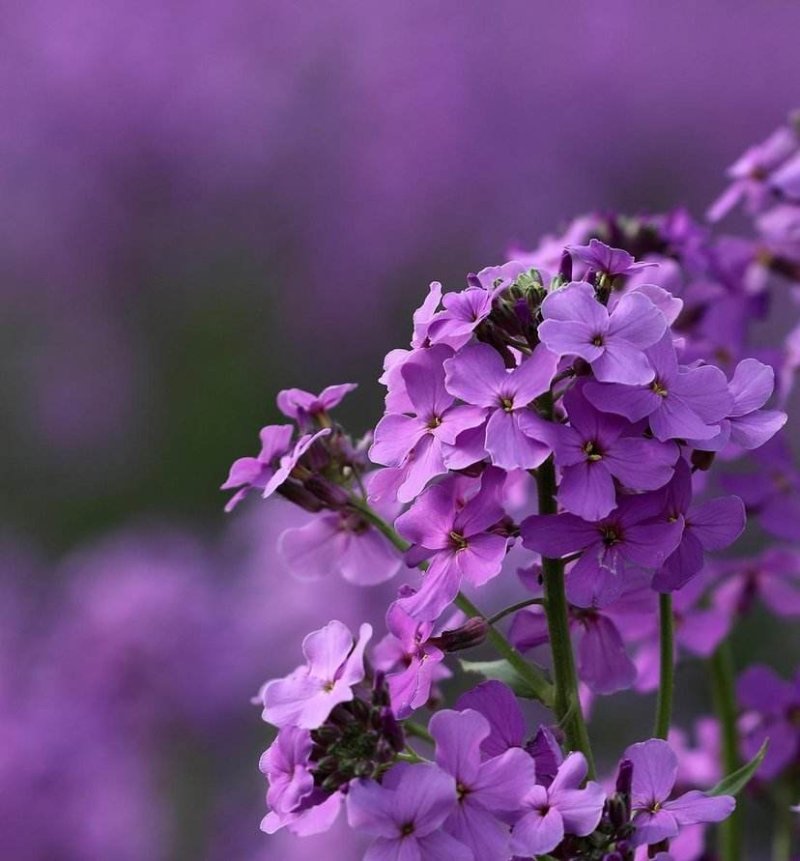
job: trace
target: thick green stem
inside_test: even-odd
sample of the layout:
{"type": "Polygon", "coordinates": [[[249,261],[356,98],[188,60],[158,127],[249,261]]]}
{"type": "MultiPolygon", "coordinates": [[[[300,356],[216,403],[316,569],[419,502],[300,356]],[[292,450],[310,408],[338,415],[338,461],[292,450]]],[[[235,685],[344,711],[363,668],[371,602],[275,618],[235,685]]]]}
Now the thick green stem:
{"type": "MultiPolygon", "coordinates": [[[[456,605],[469,616],[487,619],[488,627],[487,638],[494,649],[515,671],[543,704],[549,707],[553,705],[553,688],[543,671],[527,662],[523,657],[493,625],[491,621],[463,594],[459,593],[455,601],[456,605]]],[[[353,499],[351,504],[401,552],[405,552],[409,547],[408,543],[364,501],[353,499]]]]}
{"type": "Polygon", "coordinates": [[[657,700],[654,734],[657,738],[666,739],[669,732],[671,721],[674,686],[674,620],[671,594],[667,593],[659,595],[660,640],[660,677],[657,700]]]}
{"type": "MultiPolygon", "coordinates": [[[[590,779],[595,773],[593,755],[578,693],[578,681],[570,631],[567,599],[565,589],[564,560],[543,557],[542,564],[546,612],[552,656],[555,686],[554,711],[565,733],[569,748],[583,753],[588,763],[590,779]]],[[[555,468],[551,457],[540,466],[536,473],[540,514],[554,514],[557,509],[555,498],[556,487],[555,468]]]]}
{"type": "MultiPolygon", "coordinates": [[[[724,774],[730,774],[740,767],[738,748],[737,713],[735,693],[735,667],[730,643],[724,641],[711,658],[710,665],[713,697],[716,714],[720,722],[722,735],[722,757],[724,774]]],[[[740,811],[737,807],[733,814],[719,826],[719,848],[722,861],[739,861],[742,857],[742,835],[740,811]]]]}

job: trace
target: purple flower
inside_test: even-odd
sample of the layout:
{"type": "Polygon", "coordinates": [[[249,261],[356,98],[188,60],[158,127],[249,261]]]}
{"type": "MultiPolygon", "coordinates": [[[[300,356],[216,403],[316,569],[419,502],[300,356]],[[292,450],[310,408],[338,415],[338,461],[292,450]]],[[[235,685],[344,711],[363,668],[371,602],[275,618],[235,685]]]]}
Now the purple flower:
{"type": "Polygon", "coordinates": [[[624,250],[610,247],[596,238],[592,238],[587,245],[570,245],[566,247],[573,258],[584,264],[589,269],[613,277],[620,275],[627,275],[659,264],[652,262],[635,262],[634,257],[624,250]]]}
{"type": "Polygon", "coordinates": [[[303,642],[303,652],[307,662],[285,678],[267,682],[263,689],[263,719],[277,727],[295,726],[305,729],[314,729],[322,725],[337,704],[353,699],[352,687],[364,678],[364,650],[373,633],[370,624],[362,624],[355,646],[350,629],[335,619],[322,628],[307,635],[303,642]]]}
{"type": "Polygon", "coordinates": [[[340,384],[326,387],[318,396],[299,389],[287,389],[279,392],[277,398],[277,406],[284,415],[295,420],[302,429],[309,429],[315,420],[318,420],[341,402],[346,395],[357,388],[357,384],[340,384]]]}
{"type": "Polygon", "coordinates": [[[484,409],[486,417],[484,444],[493,464],[506,469],[529,469],[540,465],[550,453],[550,448],[541,439],[541,421],[529,407],[533,400],[547,391],[557,368],[557,357],[540,345],[514,369],[507,370],[499,353],[484,343],[466,347],[445,363],[447,391],[468,403],[484,409]]]}
{"type": "Polygon", "coordinates": [[[774,391],[774,372],[772,368],[754,359],[748,358],[738,363],[729,385],[729,389],[733,399],[733,406],[728,417],[731,442],[747,450],[758,448],[765,443],[781,429],[787,420],[786,414],[782,411],[761,409],[774,391]]]}
{"type": "Polygon", "coordinates": [[[415,498],[432,478],[446,472],[444,453],[447,446],[453,444],[461,431],[482,424],[484,411],[473,406],[454,406],[454,397],[445,390],[443,363],[453,352],[446,346],[437,346],[426,350],[417,351],[401,365],[400,375],[411,406],[410,415],[390,413],[384,416],[376,427],[374,442],[370,450],[370,456],[374,463],[401,469],[397,489],[397,498],[402,502],[408,502],[415,498]]]}
{"type": "Polygon", "coordinates": [[[709,797],[697,790],[690,791],[674,799],[670,797],[677,778],[678,766],[677,758],[667,742],[656,738],[630,746],[623,756],[633,764],[631,800],[635,830],[631,840],[632,845],[651,845],[676,837],[683,826],[701,823],[719,822],[725,819],[733,812],[736,803],[734,797],[724,796],[709,797]]]}
{"type": "Polygon", "coordinates": [[[769,745],[759,772],[761,777],[768,781],[775,780],[785,768],[797,759],[800,754],[800,734],[797,727],[796,716],[800,711],[800,673],[790,682],[785,681],[767,666],[753,665],[743,672],[737,683],[737,697],[745,712],[740,723],[743,753],[750,760],[768,737],[769,745]]]}
{"type": "MultiPolygon", "coordinates": [[[[621,631],[629,638],[637,630],[649,625],[655,609],[655,595],[644,578],[625,583],[621,595],[614,585],[607,602],[602,594],[596,594],[591,609],[569,608],[570,627],[577,639],[577,660],[579,677],[594,694],[606,695],[632,687],[637,675],[637,668],[629,656],[621,631]]],[[[509,634],[512,643],[521,651],[539,646],[549,641],[547,621],[542,608],[536,607],[518,612],[515,616],[509,634]]]]}
{"type": "Polygon", "coordinates": [[[407,717],[411,712],[424,706],[430,698],[432,685],[439,679],[447,677],[450,673],[441,665],[445,654],[429,640],[434,628],[432,622],[416,622],[396,600],[389,608],[386,615],[386,623],[390,633],[374,647],[373,663],[378,670],[384,671],[394,713],[400,719],[407,717]]]}
{"type": "MultiPolygon", "coordinates": [[[[728,634],[732,623],[732,614],[717,598],[716,592],[711,593],[711,602],[707,600],[711,572],[706,568],[693,578],[682,588],[673,594],[673,609],[676,651],[682,649],[701,659],[708,659],[728,634]]],[[[640,692],[655,690],[659,681],[659,629],[656,617],[651,615],[650,623],[638,632],[632,633],[632,639],[642,638],[636,658],[638,675],[635,687],[640,692]]]]}
{"type": "Polygon", "coordinates": [[[346,581],[363,586],[375,585],[392,578],[402,565],[402,559],[385,537],[378,532],[355,510],[345,509],[316,514],[306,525],[285,530],[278,540],[278,550],[294,574],[301,579],[321,579],[338,569],[346,581]]]}
{"type": "Polygon", "coordinates": [[[315,433],[303,435],[298,439],[293,448],[281,457],[278,467],[272,475],[266,482],[263,488],[262,497],[267,498],[273,494],[290,476],[292,472],[304,456],[319,439],[328,436],[331,432],[329,428],[323,428],[315,433]]]}
{"type": "Polygon", "coordinates": [[[667,323],[663,315],[647,297],[639,292],[625,293],[611,312],[596,299],[594,288],[586,282],[572,282],[548,294],[542,305],[543,322],[539,326],[540,338],[550,351],[559,356],[578,356],[590,363],[595,377],[604,382],[630,385],[647,383],[654,379],[654,371],[644,350],[659,340],[665,332],[667,323]]]}
{"type": "Polygon", "coordinates": [[[303,836],[326,831],[337,817],[342,801],[342,793],[327,794],[315,787],[311,770],[310,755],[313,744],[308,731],[294,727],[283,727],[274,742],[261,757],[259,768],[268,780],[267,802],[269,809],[261,823],[261,830],[268,834],[273,834],[285,827],[294,833],[303,836]]]}
{"type": "Polygon", "coordinates": [[[783,411],[761,409],[774,391],[774,370],[756,359],[748,358],[738,363],[728,387],[733,403],[728,415],[721,423],[718,436],[699,445],[704,450],[720,450],[729,442],[746,450],[753,450],[763,445],[775,435],[786,423],[787,417],[783,411]]]}
{"type": "Polygon", "coordinates": [[[800,552],[789,548],[774,548],[755,558],[728,560],[716,564],[716,570],[720,571],[723,579],[716,591],[718,602],[732,614],[747,612],[756,598],[760,598],[769,610],[778,616],[791,617],[800,615],[800,552]]]}
{"type": "Polygon", "coordinates": [[[655,377],[649,385],[636,387],[612,383],[588,382],[585,387],[585,395],[597,409],[621,415],[634,423],[646,417],[655,436],[658,440],[678,439],[707,440],[716,436],[720,428],[719,423],[731,413],[732,401],[724,374],[715,366],[680,367],[670,333],[666,333],[660,341],[647,350],[647,356],[655,372],[655,377]]]}
{"type": "Polygon", "coordinates": [[[563,402],[569,419],[569,426],[554,424],[549,432],[557,464],[562,469],[558,495],[559,501],[566,510],[587,520],[598,520],[606,516],[615,508],[617,495],[615,479],[633,491],[655,490],[668,482],[679,453],[675,443],[664,443],[643,437],[625,419],[597,411],[585,398],[579,386],[568,392],[563,402]]]}
{"type": "Polygon", "coordinates": [[[347,813],[349,826],[376,838],[365,854],[364,861],[440,861],[445,858],[455,861],[475,861],[472,851],[443,830],[442,826],[455,808],[457,799],[455,779],[433,764],[410,765],[403,762],[393,767],[384,778],[382,784],[364,780],[352,784],[347,796],[347,813]]]}
{"type": "Polygon", "coordinates": [[[786,439],[779,435],[753,454],[758,471],[724,476],[723,483],[726,489],[734,492],[742,498],[749,514],[757,514],[759,525],[772,535],[791,541],[800,540],[800,477],[786,439]]]}
{"type": "Polygon", "coordinates": [[[512,843],[515,854],[529,856],[550,852],[558,846],[566,834],[585,836],[593,832],[600,820],[606,796],[604,791],[598,783],[590,781],[581,789],[587,773],[587,765],[583,754],[575,752],[566,757],[549,787],[534,785],[523,800],[523,806],[527,811],[514,825],[512,833],[512,843]]]}
{"type": "MultiPolygon", "coordinates": [[[[430,566],[424,577],[420,591],[410,597],[401,599],[404,609],[417,619],[435,619],[454,599],[464,579],[472,586],[480,586],[500,573],[507,546],[507,535],[491,530],[503,519],[502,493],[505,476],[502,470],[492,467],[485,469],[476,493],[467,499],[461,498],[465,483],[463,479],[451,477],[424,492],[407,512],[398,518],[395,525],[398,533],[414,544],[408,555],[417,564],[424,559],[430,559],[430,566]]],[[[476,482],[470,481],[468,486],[475,487],[476,482]]]]}
{"type": "Polygon", "coordinates": [[[714,221],[721,219],[743,199],[751,213],[757,211],[774,198],[771,190],[774,178],[771,176],[797,152],[799,144],[795,131],[787,126],[782,126],[774,132],[763,142],[750,148],[728,169],[727,174],[733,181],[731,185],[710,208],[708,214],[709,218],[714,221]]]}
{"type": "Polygon", "coordinates": [[[679,766],[677,781],[679,785],[692,787],[714,785],[722,779],[721,732],[719,721],[714,718],[707,717],[696,720],[694,727],[694,733],[697,743],[696,747],[690,747],[688,733],[673,726],[669,731],[668,742],[676,754],[679,766]]]}
{"type": "Polygon", "coordinates": [[[622,575],[628,565],[657,570],[678,545],[683,529],[682,521],[669,522],[659,517],[663,509],[663,500],[658,491],[646,494],[622,498],[618,507],[611,515],[597,522],[588,522],[572,514],[534,515],[523,521],[520,528],[524,546],[551,558],[559,558],[579,551],[582,555],[568,573],[567,588],[569,600],[579,607],[592,607],[598,589],[616,590],[619,595],[626,583],[622,575]]]}
{"type": "Polygon", "coordinates": [[[512,748],[488,760],[482,757],[481,745],[492,733],[486,718],[474,710],[460,711],[445,710],[435,713],[429,724],[429,730],[436,743],[436,763],[456,780],[458,803],[444,824],[444,830],[471,849],[476,859],[506,859],[510,854],[510,831],[498,816],[515,814],[520,811],[522,799],[535,781],[535,767],[533,759],[522,749],[512,748]]]}
{"type": "Polygon", "coordinates": [[[680,589],[703,568],[706,552],[724,549],[735,541],[745,528],[746,518],[743,502],[737,496],[722,497],[699,503],[692,504],[692,487],[691,470],[682,458],[677,465],[674,478],[664,491],[665,505],[663,516],[667,522],[683,522],[683,533],[678,546],[654,577],[652,586],[659,591],[668,592],[680,589]]]}
{"type": "Polygon", "coordinates": [[[526,723],[516,697],[506,685],[498,681],[488,680],[465,693],[457,700],[456,707],[459,711],[470,709],[480,713],[488,722],[491,731],[481,741],[481,749],[485,757],[495,757],[512,748],[522,748],[526,732],[526,723]]]}
{"type": "Polygon", "coordinates": [[[437,313],[429,324],[428,335],[431,343],[444,343],[456,350],[464,346],[470,339],[475,328],[491,313],[493,298],[496,292],[474,287],[459,293],[447,293],[443,299],[444,310],[437,313]]]}
{"type": "Polygon", "coordinates": [[[261,451],[257,457],[246,457],[237,459],[231,466],[228,477],[220,489],[225,490],[239,488],[224,507],[226,512],[232,511],[252,489],[258,489],[262,491],[277,469],[279,458],[288,452],[294,429],[291,425],[274,425],[265,427],[260,431],[261,451]]]}

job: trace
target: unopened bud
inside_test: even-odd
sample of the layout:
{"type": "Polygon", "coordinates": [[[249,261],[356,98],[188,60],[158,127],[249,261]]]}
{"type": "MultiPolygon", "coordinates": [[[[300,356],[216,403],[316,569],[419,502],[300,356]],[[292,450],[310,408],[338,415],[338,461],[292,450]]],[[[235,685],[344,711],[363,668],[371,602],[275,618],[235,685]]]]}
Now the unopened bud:
{"type": "Polygon", "coordinates": [[[633,763],[627,759],[623,759],[620,763],[616,783],[616,792],[622,795],[630,795],[632,789],[633,763]]]}
{"type": "Polygon", "coordinates": [[[345,491],[339,486],[319,475],[314,475],[303,484],[307,490],[319,499],[323,506],[331,509],[338,510],[342,508],[348,503],[349,499],[345,491]]]}
{"type": "Polygon", "coordinates": [[[608,820],[615,832],[616,832],[629,823],[629,815],[628,806],[625,800],[619,795],[612,795],[607,802],[607,811],[608,820]]]}
{"type": "Polygon", "coordinates": [[[569,251],[566,248],[562,253],[559,269],[559,276],[566,282],[572,281],[573,271],[573,264],[572,257],[569,251]]]}
{"type": "Polygon", "coordinates": [[[286,481],[278,488],[277,493],[292,503],[309,512],[316,513],[324,509],[324,506],[318,498],[303,486],[293,481],[286,481]]]}
{"type": "Polygon", "coordinates": [[[458,628],[443,632],[440,636],[430,641],[446,652],[452,652],[479,646],[485,641],[489,628],[488,622],[483,617],[472,617],[458,628]]]}

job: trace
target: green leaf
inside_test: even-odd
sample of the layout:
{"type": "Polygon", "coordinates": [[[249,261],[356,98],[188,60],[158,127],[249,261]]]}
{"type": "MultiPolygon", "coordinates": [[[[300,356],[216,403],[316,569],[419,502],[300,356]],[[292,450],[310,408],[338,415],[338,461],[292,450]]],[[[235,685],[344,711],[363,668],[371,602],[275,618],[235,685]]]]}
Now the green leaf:
{"type": "Polygon", "coordinates": [[[728,795],[735,796],[747,785],[762,763],[766,753],[770,739],[766,739],[757,753],[749,762],[722,780],[707,794],[711,796],[728,795]]]}
{"type": "Polygon", "coordinates": [[[537,690],[526,680],[505,660],[481,661],[472,661],[461,659],[460,664],[464,672],[477,674],[482,676],[486,679],[498,680],[509,686],[518,697],[542,701],[541,691],[537,690]]]}

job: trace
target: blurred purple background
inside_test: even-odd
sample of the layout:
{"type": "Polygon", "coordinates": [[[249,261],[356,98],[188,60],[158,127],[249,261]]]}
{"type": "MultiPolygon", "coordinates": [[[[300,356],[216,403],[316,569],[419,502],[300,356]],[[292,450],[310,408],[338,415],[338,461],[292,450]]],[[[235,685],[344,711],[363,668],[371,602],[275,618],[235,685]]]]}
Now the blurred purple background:
{"type": "Polygon", "coordinates": [[[302,634],[340,605],[341,618],[379,612],[380,597],[339,583],[303,592],[280,567],[272,547],[283,511],[259,509],[225,520],[218,487],[232,458],[254,446],[258,427],[274,419],[273,394],[289,384],[309,388],[350,380],[363,383],[342,415],[361,431],[379,412],[381,355],[407,339],[408,315],[433,277],[457,287],[465,275],[588,209],[655,210],[684,203],[700,214],[723,186],[722,171],[749,144],[764,137],[798,101],[800,8],[796,2],[608,3],[455,2],[337,3],[81,0],[9,0],[0,6],[0,109],[0,296],[3,312],[0,442],[4,451],[0,722],[11,741],[0,755],[2,791],[0,856],[18,859],[309,858],[257,834],[263,787],[255,765],[266,736],[246,701],[266,675],[292,667],[302,634]],[[289,602],[276,631],[273,608],[289,602]]]}

